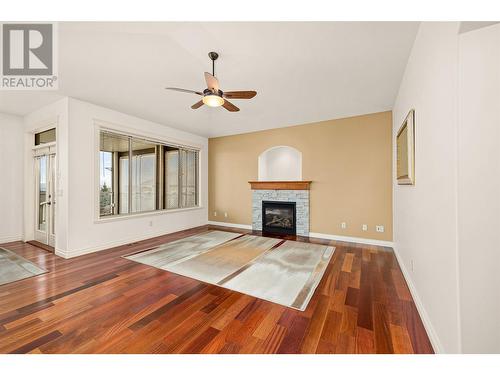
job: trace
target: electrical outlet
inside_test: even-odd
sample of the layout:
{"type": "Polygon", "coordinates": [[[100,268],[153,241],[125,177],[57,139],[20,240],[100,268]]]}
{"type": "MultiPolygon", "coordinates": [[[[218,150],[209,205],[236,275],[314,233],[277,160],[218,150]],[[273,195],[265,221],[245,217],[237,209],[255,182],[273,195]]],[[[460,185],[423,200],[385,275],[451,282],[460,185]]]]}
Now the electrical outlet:
{"type": "Polygon", "coordinates": [[[383,225],[377,225],[376,228],[376,232],[378,232],[383,233],[384,231],[385,230],[383,225]]]}
{"type": "Polygon", "coordinates": [[[363,224],[362,226],[362,230],[365,231],[369,230],[368,229],[368,228],[367,224],[363,224]]]}
{"type": "Polygon", "coordinates": [[[218,216],[217,215],[217,211],[214,211],[213,214],[214,217],[218,216]]]}
{"type": "Polygon", "coordinates": [[[342,222],[341,224],[341,228],[344,229],[346,229],[347,225],[346,226],[346,222],[342,222]]]}
{"type": "Polygon", "coordinates": [[[225,218],[229,217],[228,216],[227,212],[225,212],[224,215],[225,218]]]}

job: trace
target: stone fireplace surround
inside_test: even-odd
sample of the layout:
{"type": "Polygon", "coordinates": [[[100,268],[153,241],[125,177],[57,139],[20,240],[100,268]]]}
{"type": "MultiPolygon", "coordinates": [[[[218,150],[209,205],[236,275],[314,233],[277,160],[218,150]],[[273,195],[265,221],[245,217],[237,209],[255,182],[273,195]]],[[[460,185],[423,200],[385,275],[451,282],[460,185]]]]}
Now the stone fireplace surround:
{"type": "Polygon", "coordinates": [[[250,181],[252,192],[252,230],[262,230],[262,201],[271,201],[296,202],[296,234],[300,236],[309,236],[310,198],[310,191],[309,189],[311,181],[250,181]]]}

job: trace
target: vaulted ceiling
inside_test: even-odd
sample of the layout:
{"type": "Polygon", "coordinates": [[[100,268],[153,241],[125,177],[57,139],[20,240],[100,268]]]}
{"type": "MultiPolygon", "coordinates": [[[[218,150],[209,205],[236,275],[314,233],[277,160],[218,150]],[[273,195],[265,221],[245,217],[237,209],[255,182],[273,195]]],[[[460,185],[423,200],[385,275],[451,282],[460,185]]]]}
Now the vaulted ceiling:
{"type": "Polygon", "coordinates": [[[389,110],[393,104],[419,24],[415,22],[352,22],[192,23],[76,23],[59,23],[59,90],[50,92],[0,92],[0,112],[24,115],[63,96],[70,96],[186,131],[206,136],[227,135],[389,110]],[[203,72],[211,70],[211,63],[207,55],[208,51],[217,51],[221,55],[216,64],[216,74],[223,90],[256,90],[259,94],[252,100],[232,100],[241,108],[241,112],[231,113],[221,108],[211,108],[204,106],[195,111],[189,107],[199,100],[197,96],[163,90],[166,85],[201,90],[205,87],[203,72]]]}

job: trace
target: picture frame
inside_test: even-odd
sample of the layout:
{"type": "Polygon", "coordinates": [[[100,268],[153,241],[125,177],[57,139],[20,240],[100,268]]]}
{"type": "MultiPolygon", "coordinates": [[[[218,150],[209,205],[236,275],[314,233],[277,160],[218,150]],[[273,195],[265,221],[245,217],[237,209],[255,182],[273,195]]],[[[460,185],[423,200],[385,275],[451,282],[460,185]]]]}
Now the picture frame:
{"type": "Polygon", "coordinates": [[[402,124],[396,136],[396,177],[398,185],[415,185],[415,110],[411,109],[402,124]]]}

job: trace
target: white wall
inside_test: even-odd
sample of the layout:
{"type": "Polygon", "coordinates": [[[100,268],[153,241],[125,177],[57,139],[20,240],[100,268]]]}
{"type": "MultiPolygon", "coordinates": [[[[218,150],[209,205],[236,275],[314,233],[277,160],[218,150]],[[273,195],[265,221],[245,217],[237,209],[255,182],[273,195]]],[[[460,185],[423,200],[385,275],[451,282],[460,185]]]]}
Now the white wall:
{"type": "MultiPolygon", "coordinates": [[[[394,137],[410,109],[415,108],[416,133],[415,186],[399,186],[394,181],[393,192],[394,247],[435,350],[451,353],[460,351],[458,286],[457,223],[457,117],[458,22],[432,23],[423,22],[420,27],[409,59],[393,109],[393,129],[394,137]]],[[[394,168],[396,154],[394,149],[394,168]]]]}
{"type": "Polygon", "coordinates": [[[34,166],[32,153],[34,132],[48,127],[57,126],[57,145],[56,254],[65,257],[72,257],[99,250],[193,227],[207,224],[208,163],[207,159],[208,139],[204,138],[78,100],[70,98],[66,98],[31,113],[24,118],[24,177],[25,181],[24,198],[24,224],[25,240],[33,239],[34,235],[34,166]],[[200,174],[201,188],[200,199],[202,207],[194,209],[172,212],[164,212],[98,221],[96,215],[98,166],[96,128],[97,121],[123,132],[199,147],[201,166],[200,174]]]}
{"type": "Polygon", "coordinates": [[[58,253],[66,258],[176,231],[207,224],[208,160],[207,162],[208,142],[207,138],[201,137],[85,102],[69,98],[69,208],[68,251],[58,253]],[[97,149],[98,145],[96,135],[95,121],[106,123],[115,129],[138,135],[200,147],[201,173],[201,188],[200,199],[202,208],[173,212],[164,212],[103,221],[96,220],[97,184],[97,149]]]}
{"type": "Polygon", "coordinates": [[[294,148],[289,146],[276,146],[265,151],[258,157],[258,181],[300,181],[302,178],[302,153],[294,148]]]}
{"type": "Polygon", "coordinates": [[[22,240],[23,235],[23,154],[23,122],[21,117],[3,114],[0,113],[0,221],[0,243],[22,240]]]}
{"type": "Polygon", "coordinates": [[[409,108],[416,108],[416,186],[394,186],[394,236],[395,250],[434,346],[438,352],[500,353],[500,273],[498,269],[500,262],[500,156],[500,117],[497,112],[500,105],[500,24],[459,34],[459,23],[422,23],[416,38],[393,110],[394,137],[409,108]]]}
{"type": "Polygon", "coordinates": [[[500,26],[499,24],[459,35],[459,163],[458,184],[460,279],[461,322],[463,351],[469,353],[500,353],[500,273],[498,269],[500,265],[500,128],[500,26]]]}

